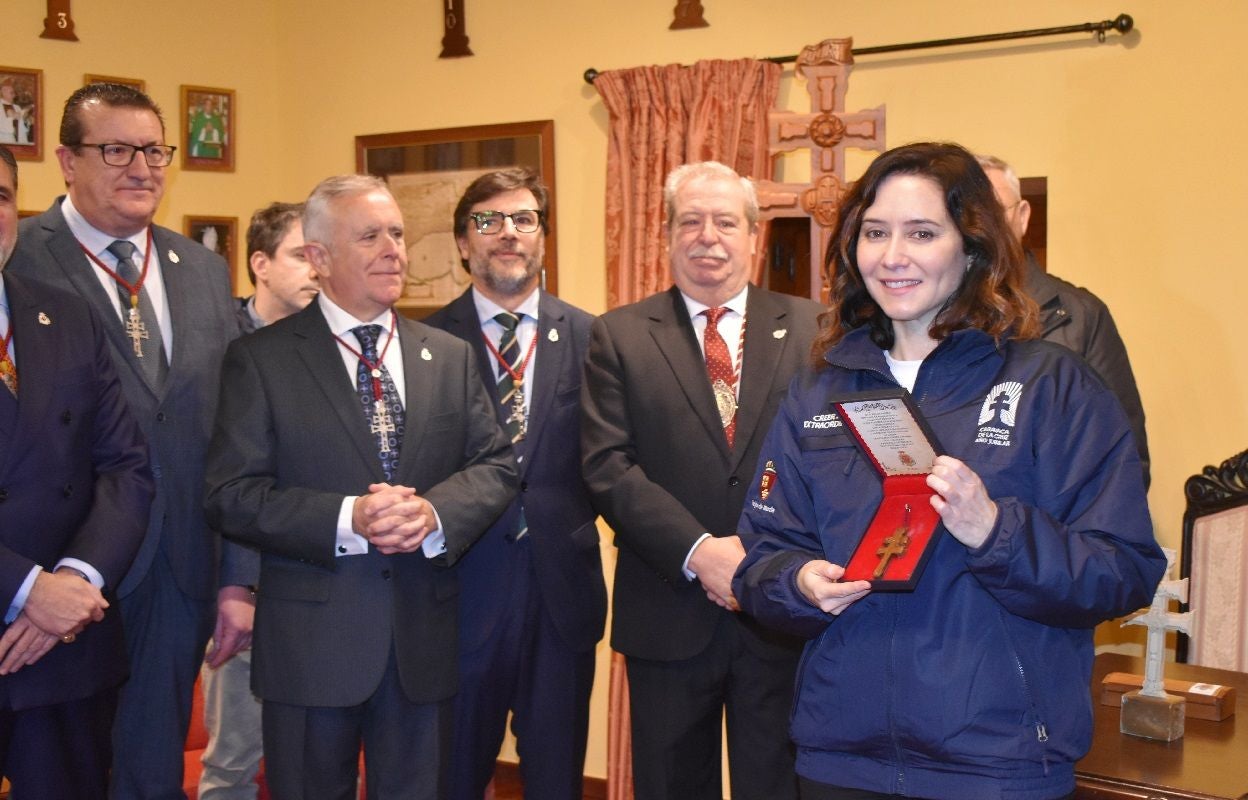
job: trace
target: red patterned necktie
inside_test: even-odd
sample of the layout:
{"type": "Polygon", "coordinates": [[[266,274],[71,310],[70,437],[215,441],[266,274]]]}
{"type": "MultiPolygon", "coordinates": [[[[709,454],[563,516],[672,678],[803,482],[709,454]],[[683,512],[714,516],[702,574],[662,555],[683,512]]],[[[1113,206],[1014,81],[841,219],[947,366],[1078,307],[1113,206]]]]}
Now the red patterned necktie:
{"type": "Polygon", "coordinates": [[[704,350],[708,376],[715,394],[716,401],[727,442],[730,448],[734,446],[736,419],[736,402],[735,389],[736,379],[731,358],[725,341],[718,330],[718,322],[730,310],[726,307],[709,308],[702,313],[707,317],[707,323],[704,333],[704,350]]]}

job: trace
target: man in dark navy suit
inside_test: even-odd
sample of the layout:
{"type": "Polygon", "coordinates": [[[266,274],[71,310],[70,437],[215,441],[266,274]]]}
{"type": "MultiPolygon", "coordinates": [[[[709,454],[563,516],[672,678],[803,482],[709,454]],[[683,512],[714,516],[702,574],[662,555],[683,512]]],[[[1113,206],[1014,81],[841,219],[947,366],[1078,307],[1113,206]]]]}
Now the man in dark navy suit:
{"type": "MultiPolygon", "coordinates": [[[[110,759],[110,733],[118,687],[128,672],[120,616],[110,600],[142,541],[153,492],[146,445],[125,403],[100,320],[74,295],[0,271],[0,610],[4,609],[0,651],[0,772],[24,798],[67,798],[104,797],[110,759]]],[[[17,235],[17,166],[10,151],[0,144],[0,270],[14,253],[17,235]]]]}
{"type": "Polygon", "coordinates": [[[500,423],[511,437],[521,469],[521,489],[516,499],[460,562],[460,690],[456,700],[450,796],[453,800],[480,800],[493,773],[508,715],[512,713],[526,798],[580,800],[594,665],[594,648],[604,631],[606,599],[595,518],[579,467],[579,393],[592,316],[539,289],[548,221],[548,191],[530,169],[509,169],[483,175],[470,185],[455,209],[454,232],[464,266],[471,274],[472,288],[426,321],[471,343],[500,423]]]}

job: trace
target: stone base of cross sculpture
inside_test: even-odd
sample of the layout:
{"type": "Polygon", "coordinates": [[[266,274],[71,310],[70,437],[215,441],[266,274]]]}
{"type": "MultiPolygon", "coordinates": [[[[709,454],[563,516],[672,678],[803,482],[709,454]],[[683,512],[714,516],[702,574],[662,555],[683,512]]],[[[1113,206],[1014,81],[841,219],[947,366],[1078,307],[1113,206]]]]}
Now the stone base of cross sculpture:
{"type": "Polygon", "coordinates": [[[1185,709],[1186,701],[1182,696],[1166,694],[1160,698],[1142,694],[1142,689],[1124,693],[1122,698],[1120,722],[1120,731],[1126,734],[1168,742],[1181,738],[1184,733],[1185,709]]]}

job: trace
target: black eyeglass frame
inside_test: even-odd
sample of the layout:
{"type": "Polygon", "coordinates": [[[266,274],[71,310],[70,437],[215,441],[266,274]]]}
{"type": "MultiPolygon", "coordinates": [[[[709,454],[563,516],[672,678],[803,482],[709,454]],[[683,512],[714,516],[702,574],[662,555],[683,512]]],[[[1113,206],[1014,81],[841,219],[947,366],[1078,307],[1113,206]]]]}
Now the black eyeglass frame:
{"type": "Polygon", "coordinates": [[[170,145],[148,145],[138,146],[120,142],[113,142],[98,144],[86,142],[71,146],[76,150],[85,147],[95,148],[100,151],[102,160],[106,165],[118,167],[129,167],[133,162],[138,152],[143,152],[145,160],[149,168],[163,168],[172,164],[174,154],[178,148],[170,145]],[[108,159],[106,148],[113,148],[120,147],[129,149],[130,157],[123,163],[117,163],[108,159]],[[161,153],[164,157],[163,163],[152,164],[151,156],[152,152],[161,153]]]}
{"type": "Polygon", "coordinates": [[[489,210],[469,213],[468,215],[473,221],[477,234],[486,236],[497,235],[503,231],[507,220],[511,220],[513,226],[517,232],[527,234],[536,232],[542,228],[543,220],[543,213],[537,209],[520,209],[510,214],[499,211],[489,210]],[[532,214],[536,219],[535,225],[530,229],[522,229],[515,220],[515,215],[532,214]],[[495,218],[501,218],[500,226],[497,231],[485,231],[484,226],[486,221],[495,218]]]}

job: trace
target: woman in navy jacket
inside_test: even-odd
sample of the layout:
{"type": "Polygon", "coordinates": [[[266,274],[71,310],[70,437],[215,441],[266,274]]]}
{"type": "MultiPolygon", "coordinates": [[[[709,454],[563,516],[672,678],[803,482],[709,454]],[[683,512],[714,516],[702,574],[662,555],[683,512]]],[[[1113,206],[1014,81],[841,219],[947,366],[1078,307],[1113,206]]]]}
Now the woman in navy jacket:
{"type": "Polygon", "coordinates": [[[1051,800],[1074,792],[1073,765],[1089,747],[1092,715],[1089,692],[1094,625],[1148,604],[1166,562],[1153,537],[1136,447],[1120,404],[1080,358],[1060,346],[1037,340],[1037,309],[1022,291],[1021,251],[1007,228],[988,180],[969,152],[950,144],[916,144],[890,150],[875,161],[846,197],[827,260],[832,302],[812,351],[813,368],[796,378],[763,447],[760,474],[740,524],[749,550],[733,585],[743,609],[772,626],[810,638],[799,669],[791,726],[804,799],[891,797],[1051,800]],[[842,581],[843,568],[882,501],[881,478],[856,446],[830,402],[849,393],[908,388],[945,451],[926,478],[939,519],[931,556],[913,592],[872,591],[868,581],[842,581]]]}

